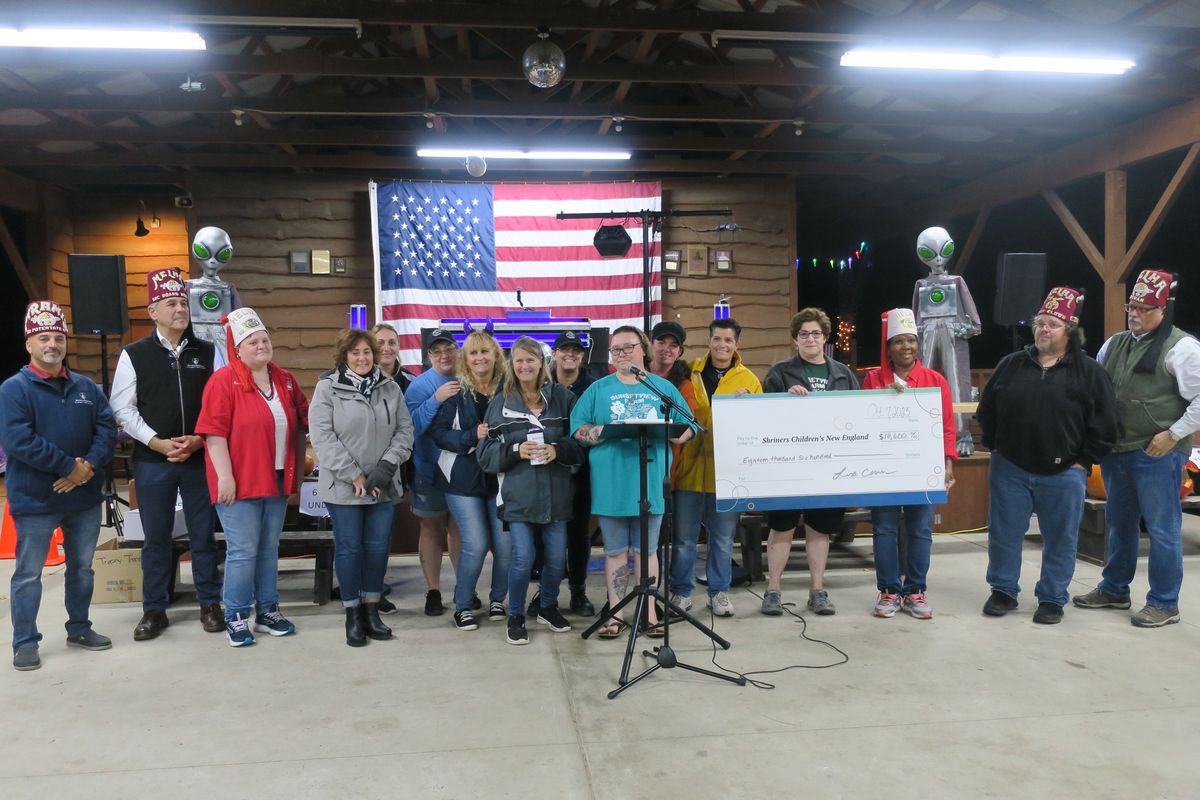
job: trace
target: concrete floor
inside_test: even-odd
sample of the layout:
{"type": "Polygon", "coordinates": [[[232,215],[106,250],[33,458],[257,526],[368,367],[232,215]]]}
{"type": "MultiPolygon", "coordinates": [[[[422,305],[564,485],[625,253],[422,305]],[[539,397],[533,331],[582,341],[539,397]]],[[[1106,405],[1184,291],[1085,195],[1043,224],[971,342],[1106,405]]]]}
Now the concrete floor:
{"type": "MultiPolygon", "coordinates": [[[[137,605],[93,606],[95,628],[116,640],[111,652],[68,650],[63,642],[62,570],[47,570],[41,616],[43,669],[26,674],[0,665],[0,798],[358,798],[633,798],[910,797],[943,798],[1194,798],[1200,796],[1200,683],[1195,666],[1200,649],[1200,555],[1188,555],[1182,623],[1158,631],[1132,628],[1126,612],[1068,610],[1064,624],[1049,628],[1031,624],[1040,540],[1028,538],[1021,609],[1005,619],[983,618],[985,536],[937,536],[930,579],[935,620],[877,619],[868,613],[875,597],[873,574],[861,560],[842,559],[826,580],[840,613],[808,620],[807,634],[845,650],[849,663],[825,669],[797,669],[766,677],[776,689],[742,688],[679,670],[658,672],[613,702],[605,698],[619,672],[624,642],[587,641],[532,625],[529,647],[505,645],[502,623],[482,623],[479,632],[459,633],[446,617],[423,616],[423,585],[414,559],[394,558],[388,575],[401,613],[388,618],[398,639],[354,650],[343,645],[341,607],[309,604],[310,572],[289,572],[282,581],[286,612],[298,624],[299,634],[237,651],[201,629],[194,606],[171,612],[172,626],[158,641],[134,644],[130,635],[141,611],[137,605]]],[[[744,671],[833,664],[840,656],[822,644],[806,641],[798,619],[761,617],[757,598],[740,588],[733,595],[739,615],[716,626],[735,646],[717,657],[723,666],[744,671]]],[[[697,633],[676,628],[675,646],[682,661],[711,666],[712,649],[697,633]]],[[[784,602],[805,598],[804,574],[786,575],[784,602]]],[[[1099,568],[1080,562],[1073,591],[1094,585],[1099,568]]],[[[1187,518],[1188,552],[1200,551],[1200,517],[1187,518]]],[[[12,562],[0,562],[0,594],[6,602],[12,562]]],[[[870,540],[860,538],[851,549],[868,557],[870,540]]],[[[1134,597],[1145,594],[1144,560],[1134,597]]]]}

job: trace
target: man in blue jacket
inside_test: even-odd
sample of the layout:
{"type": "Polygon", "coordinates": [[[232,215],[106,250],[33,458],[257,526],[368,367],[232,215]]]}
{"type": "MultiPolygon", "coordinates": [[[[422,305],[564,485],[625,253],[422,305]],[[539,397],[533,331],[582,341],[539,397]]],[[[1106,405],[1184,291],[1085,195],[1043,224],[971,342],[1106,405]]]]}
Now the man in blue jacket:
{"type": "Polygon", "coordinates": [[[456,570],[461,541],[457,528],[449,513],[443,492],[433,484],[439,450],[427,431],[442,402],[458,393],[462,387],[454,377],[458,349],[451,332],[437,327],[426,338],[426,348],[432,365],[413,381],[405,391],[405,401],[413,421],[414,441],[411,461],[414,468],[414,481],[410,495],[411,509],[420,523],[419,558],[427,585],[425,615],[436,616],[444,613],[440,589],[443,541],[449,552],[452,565],[456,570]]]}
{"type": "Polygon", "coordinates": [[[67,645],[92,650],[110,649],[112,640],[93,631],[88,617],[94,578],[92,562],[100,528],[102,469],[112,459],[116,434],[114,418],[104,394],[92,380],[66,369],[67,329],[61,308],[52,301],[38,301],[28,305],[24,327],[30,363],[0,386],[0,441],[8,456],[7,488],[9,508],[17,533],[16,565],[11,585],[14,667],[21,671],[39,669],[37,617],[41,596],[41,574],[54,529],[62,528],[66,558],[65,591],[67,645]]]}

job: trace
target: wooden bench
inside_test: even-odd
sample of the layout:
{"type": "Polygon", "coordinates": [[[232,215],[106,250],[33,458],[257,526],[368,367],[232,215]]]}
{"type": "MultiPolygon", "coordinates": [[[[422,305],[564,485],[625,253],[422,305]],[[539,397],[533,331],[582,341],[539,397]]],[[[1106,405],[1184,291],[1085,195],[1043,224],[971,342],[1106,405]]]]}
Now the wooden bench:
{"type": "MultiPolygon", "coordinates": [[[[1087,562],[1102,566],[1105,560],[1107,543],[1106,507],[1107,501],[1088,497],[1084,500],[1084,510],[1080,526],[1077,549],[1077,557],[1087,562]]],[[[1182,499],[1182,505],[1184,513],[1200,514],[1200,496],[1193,495],[1182,499]]]]}
{"type": "MultiPolygon", "coordinates": [[[[311,556],[314,560],[314,577],[313,602],[319,605],[326,605],[332,596],[334,575],[333,568],[334,543],[332,530],[313,529],[309,530],[284,530],[280,537],[279,558],[311,556]]],[[[190,550],[190,541],[185,537],[172,539],[172,566],[169,593],[172,602],[176,599],[175,586],[182,555],[190,550]]],[[[215,535],[219,557],[223,559],[226,551],[224,532],[217,531],[215,535]]],[[[121,547],[141,548],[142,541],[123,541],[121,547]]]]}
{"type": "MultiPolygon", "coordinates": [[[[738,540],[742,558],[743,568],[749,583],[765,580],[764,565],[764,551],[766,546],[768,531],[765,515],[759,512],[746,512],[741,515],[738,527],[738,540]]],[[[866,509],[857,509],[845,513],[842,533],[831,538],[831,544],[846,544],[854,541],[854,528],[862,522],[870,523],[870,512],[866,509]]],[[[798,547],[803,550],[805,537],[801,534],[793,538],[793,552],[798,547]]]]}

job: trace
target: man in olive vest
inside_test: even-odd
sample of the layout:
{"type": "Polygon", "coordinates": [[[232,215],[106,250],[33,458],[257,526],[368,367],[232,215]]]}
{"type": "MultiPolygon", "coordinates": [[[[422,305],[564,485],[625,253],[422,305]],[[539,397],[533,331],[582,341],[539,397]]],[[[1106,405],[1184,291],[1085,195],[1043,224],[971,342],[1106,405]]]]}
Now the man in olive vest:
{"type": "Polygon", "coordinates": [[[1140,273],[1126,305],[1129,330],[1109,338],[1096,356],[1114,382],[1122,429],[1112,453],[1100,462],[1108,500],[1106,514],[1108,529],[1107,555],[1101,581],[1095,590],[1072,599],[1079,608],[1131,608],[1129,587],[1136,570],[1140,532],[1139,520],[1144,518],[1150,539],[1149,588],[1145,606],[1130,619],[1137,627],[1158,627],[1179,622],[1178,599],[1183,576],[1180,488],[1183,466],[1193,447],[1193,435],[1200,427],[1200,341],[1172,325],[1174,275],[1149,268],[1140,273]]]}
{"type": "Polygon", "coordinates": [[[214,531],[215,517],[206,480],[202,438],[194,434],[203,391],[208,378],[224,363],[215,347],[193,333],[187,289],[179,269],[168,268],[151,271],[147,277],[148,310],[156,331],[123,349],[114,376],[110,401],[118,424],[134,439],[133,470],[144,537],[142,556],[143,586],[143,616],[134,630],[135,641],[155,639],[170,625],[166,614],[172,570],[172,543],[177,495],[182,498],[191,554],[193,576],[204,630],[217,633],[225,629],[214,531]]]}

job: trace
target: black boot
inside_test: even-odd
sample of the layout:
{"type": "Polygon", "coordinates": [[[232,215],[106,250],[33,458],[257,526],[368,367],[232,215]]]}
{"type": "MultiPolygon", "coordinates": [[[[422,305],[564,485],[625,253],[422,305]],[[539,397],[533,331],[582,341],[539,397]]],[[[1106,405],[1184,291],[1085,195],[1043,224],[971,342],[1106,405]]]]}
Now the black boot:
{"type": "Polygon", "coordinates": [[[362,625],[365,635],[371,639],[378,640],[387,640],[392,638],[392,630],[380,620],[378,605],[374,603],[365,603],[361,605],[362,611],[362,625]]]}
{"type": "Polygon", "coordinates": [[[361,647],[367,645],[367,640],[364,633],[362,621],[363,617],[362,610],[362,606],[346,607],[345,612],[346,644],[352,647],[361,647]]]}
{"type": "Polygon", "coordinates": [[[585,587],[570,586],[570,591],[571,596],[570,605],[570,610],[574,613],[586,617],[591,617],[595,615],[596,611],[594,606],[591,601],[587,598],[585,587]]]}

